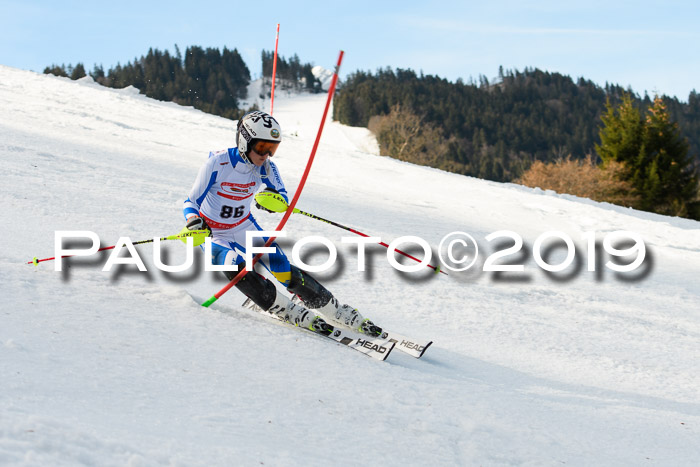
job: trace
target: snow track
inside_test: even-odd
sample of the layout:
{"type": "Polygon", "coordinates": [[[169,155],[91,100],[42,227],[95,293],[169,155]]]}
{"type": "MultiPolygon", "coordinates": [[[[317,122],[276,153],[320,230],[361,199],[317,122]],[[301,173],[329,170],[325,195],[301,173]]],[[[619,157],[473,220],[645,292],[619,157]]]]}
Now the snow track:
{"type": "MultiPolygon", "coordinates": [[[[404,235],[419,235],[436,248],[443,236],[458,229],[474,235],[487,256],[494,248],[483,237],[497,230],[517,231],[530,251],[537,236],[552,229],[567,233],[582,248],[581,233],[631,230],[642,234],[649,251],[646,275],[634,281],[605,270],[599,275],[583,268],[551,279],[525,254],[525,273],[501,277],[485,272],[401,275],[388,265],[383,248],[369,248],[367,272],[358,272],[355,250],[339,240],[349,233],[302,216],[291,216],[283,246],[309,235],[324,235],[336,243],[341,261],[330,271],[316,274],[340,300],[350,303],[379,324],[406,335],[433,339],[433,346],[420,361],[394,351],[386,362],[377,362],[339,346],[276,324],[241,307],[243,296],[233,289],[209,310],[198,305],[224,285],[223,279],[207,273],[166,274],[154,269],[151,245],[137,247],[150,272],[124,267],[102,273],[106,256],[73,260],[65,273],[55,272],[51,263],[25,265],[33,257],[53,256],[55,230],[92,230],[107,247],[125,235],[135,241],[176,233],[182,227],[181,204],[209,151],[227,148],[233,141],[235,123],[170,103],[157,102],[134,93],[0,66],[0,155],[7,238],[0,255],[0,465],[325,465],[342,463],[432,465],[612,465],[696,465],[700,453],[700,222],[649,214],[548,192],[469,178],[379,157],[367,131],[328,123],[299,208],[389,241],[404,235]]],[[[275,158],[291,194],[298,183],[321,117],[325,96],[280,96],[274,105],[285,139],[275,158]]],[[[184,261],[184,245],[166,241],[171,265],[184,261]]],[[[255,214],[262,226],[274,228],[279,218],[268,213],[255,214]]],[[[324,262],[324,253],[310,255],[309,262],[324,262]]]]}

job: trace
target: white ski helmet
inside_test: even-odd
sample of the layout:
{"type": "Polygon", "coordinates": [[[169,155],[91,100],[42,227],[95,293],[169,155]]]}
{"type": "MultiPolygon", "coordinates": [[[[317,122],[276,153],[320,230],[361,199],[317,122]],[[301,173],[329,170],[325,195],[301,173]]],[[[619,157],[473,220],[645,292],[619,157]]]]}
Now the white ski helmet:
{"type": "Polygon", "coordinates": [[[259,154],[264,154],[269,153],[271,157],[276,150],[281,140],[281,129],[279,123],[270,115],[262,111],[253,111],[244,115],[239,121],[237,127],[236,142],[240,154],[246,163],[252,163],[248,157],[252,149],[259,154]]]}

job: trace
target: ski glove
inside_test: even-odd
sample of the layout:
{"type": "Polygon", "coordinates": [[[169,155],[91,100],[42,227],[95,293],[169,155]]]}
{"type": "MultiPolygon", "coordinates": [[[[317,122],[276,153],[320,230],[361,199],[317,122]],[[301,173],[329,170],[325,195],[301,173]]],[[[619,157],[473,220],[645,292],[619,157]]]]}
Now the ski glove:
{"type": "Polygon", "coordinates": [[[267,188],[255,195],[256,207],[271,213],[278,213],[285,212],[289,206],[283,196],[278,193],[278,191],[272,188],[267,188]]]}
{"type": "Polygon", "coordinates": [[[185,227],[189,230],[206,230],[208,233],[208,235],[211,235],[211,230],[204,219],[198,216],[192,216],[187,222],[185,227]]]}

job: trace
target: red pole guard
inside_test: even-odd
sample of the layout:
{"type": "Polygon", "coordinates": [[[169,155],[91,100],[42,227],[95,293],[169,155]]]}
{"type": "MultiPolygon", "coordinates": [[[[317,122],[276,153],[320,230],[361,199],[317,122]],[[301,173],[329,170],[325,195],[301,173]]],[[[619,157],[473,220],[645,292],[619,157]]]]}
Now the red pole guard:
{"type": "Polygon", "coordinates": [[[276,73],[276,69],[278,52],[278,48],[279,34],[280,25],[278,22],[277,26],[277,30],[275,44],[275,48],[273,64],[272,79],[271,97],[270,110],[270,115],[272,115],[273,111],[274,97],[275,87],[276,73]]]}
{"type": "MultiPolygon", "coordinates": [[[[324,127],[328,112],[334,93],[337,82],[339,70],[344,53],[341,49],[329,89],[327,100],[320,126],[306,167],[294,196],[286,212],[275,231],[280,232],[291,215],[304,187],[319,144],[321,135],[324,127]]],[[[260,253],[254,257],[251,265],[246,265],[246,268],[239,272],[231,281],[212,297],[201,305],[207,307],[213,303],[234,286],[243,278],[248,271],[248,267],[252,271],[255,264],[263,254],[260,253]]],[[[263,247],[268,247],[275,241],[276,237],[270,237],[263,247]]]]}

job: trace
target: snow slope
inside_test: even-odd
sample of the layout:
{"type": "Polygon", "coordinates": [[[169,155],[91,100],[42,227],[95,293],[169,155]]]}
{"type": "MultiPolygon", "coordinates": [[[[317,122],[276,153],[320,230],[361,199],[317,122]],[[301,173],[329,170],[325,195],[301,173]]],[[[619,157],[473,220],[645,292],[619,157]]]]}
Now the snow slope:
{"type": "MultiPolygon", "coordinates": [[[[333,269],[316,275],[334,292],[386,328],[436,342],[420,361],[396,352],[380,363],[312,335],[280,325],[241,308],[242,294],[233,289],[208,310],[198,305],[226,284],[217,274],[201,272],[167,274],[154,269],[151,245],[137,246],[149,272],[126,266],[102,273],[107,256],[72,260],[64,272],[55,272],[52,263],[24,264],[33,257],[53,257],[55,230],[96,231],[105,247],[126,235],[134,241],[177,233],[182,227],[181,204],[208,152],[233,145],[234,122],[120,90],[0,66],[0,155],[3,171],[2,196],[7,236],[0,255],[0,465],[259,465],[397,464],[422,465],[697,465],[700,453],[700,222],[654,215],[547,192],[469,178],[380,157],[368,131],[328,122],[299,208],[390,241],[406,234],[422,237],[435,249],[447,233],[464,230],[476,238],[482,252],[474,269],[461,274],[399,273],[388,264],[384,248],[369,248],[367,272],[358,271],[355,250],[339,240],[350,233],[302,216],[291,216],[283,244],[289,253],[294,241],[310,235],[325,235],[337,245],[340,260],[333,269]],[[640,273],[616,274],[602,266],[608,257],[600,255],[596,272],[587,271],[583,231],[596,231],[598,240],[620,228],[642,234],[649,253],[640,273]],[[551,230],[566,232],[576,243],[582,266],[548,276],[533,262],[531,252],[537,236],[551,230]],[[525,263],[524,273],[480,272],[486,256],[500,248],[484,238],[497,230],[512,230],[524,239],[525,253],[507,258],[525,263]]],[[[325,96],[279,96],[274,107],[286,140],[275,157],[291,193],[298,184],[320,122],[325,96]]],[[[169,242],[167,263],[178,264],[184,259],[184,244],[169,242]]],[[[275,228],[280,217],[264,213],[255,214],[264,227],[275,228]]],[[[314,265],[325,261],[323,250],[306,257],[314,265]]],[[[559,248],[549,259],[553,265],[565,256],[559,248]]]]}

